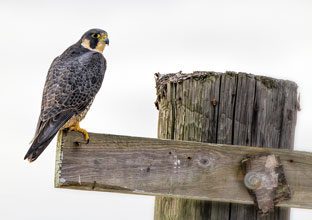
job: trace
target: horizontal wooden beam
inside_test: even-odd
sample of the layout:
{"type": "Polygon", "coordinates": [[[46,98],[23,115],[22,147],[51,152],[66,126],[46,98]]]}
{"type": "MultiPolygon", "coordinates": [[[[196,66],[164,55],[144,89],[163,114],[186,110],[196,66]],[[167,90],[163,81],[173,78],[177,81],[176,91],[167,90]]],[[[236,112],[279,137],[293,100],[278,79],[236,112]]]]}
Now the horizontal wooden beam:
{"type": "Polygon", "coordinates": [[[157,195],[175,197],[247,204],[254,204],[243,183],[244,176],[240,164],[241,160],[247,155],[254,155],[264,153],[271,153],[280,157],[292,195],[291,199],[278,204],[278,206],[285,207],[312,208],[312,153],[269,148],[262,148],[181,141],[99,134],[90,134],[90,144],[85,144],[80,134],[73,132],[66,133],[60,132],[58,139],[56,162],[55,187],[61,188],[129,193],[149,195],[157,195]]]}

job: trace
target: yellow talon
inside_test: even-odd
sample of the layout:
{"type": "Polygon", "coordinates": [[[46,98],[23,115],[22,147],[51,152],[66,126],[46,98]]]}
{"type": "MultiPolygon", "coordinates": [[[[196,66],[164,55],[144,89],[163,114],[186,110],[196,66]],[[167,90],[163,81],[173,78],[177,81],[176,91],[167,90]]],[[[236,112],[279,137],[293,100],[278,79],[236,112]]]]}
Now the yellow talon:
{"type": "Polygon", "coordinates": [[[89,143],[89,138],[90,140],[88,132],[84,129],[79,126],[79,122],[78,122],[74,124],[70,127],[68,128],[72,131],[76,131],[83,134],[84,135],[84,139],[88,142],[86,143],[89,143]]]}

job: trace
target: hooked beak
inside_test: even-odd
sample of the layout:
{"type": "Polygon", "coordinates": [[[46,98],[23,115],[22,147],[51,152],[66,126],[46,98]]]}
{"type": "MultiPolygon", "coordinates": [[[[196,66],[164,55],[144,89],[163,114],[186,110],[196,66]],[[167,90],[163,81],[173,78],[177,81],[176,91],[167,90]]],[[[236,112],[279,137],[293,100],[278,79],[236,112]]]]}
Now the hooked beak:
{"type": "Polygon", "coordinates": [[[107,34],[102,33],[99,39],[100,41],[105,43],[105,44],[109,45],[109,40],[107,34]]]}
{"type": "Polygon", "coordinates": [[[104,40],[105,44],[109,45],[109,39],[107,38],[104,40]]]}

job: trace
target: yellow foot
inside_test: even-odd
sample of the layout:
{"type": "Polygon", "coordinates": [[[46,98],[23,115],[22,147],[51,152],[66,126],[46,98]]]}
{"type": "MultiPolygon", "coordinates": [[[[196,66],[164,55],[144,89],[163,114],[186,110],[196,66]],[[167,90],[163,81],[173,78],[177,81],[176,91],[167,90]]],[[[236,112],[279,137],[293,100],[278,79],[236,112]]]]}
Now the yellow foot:
{"type": "Polygon", "coordinates": [[[88,132],[84,129],[82,128],[80,128],[79,123],[80,122],[76,123],[70,127],[69,126],[69,130],[74,131],[76,131],[82,133],[84,135],[84,139],[85,139],[88,145],[89,142],[89,138],[90,140],[88,132]]]}

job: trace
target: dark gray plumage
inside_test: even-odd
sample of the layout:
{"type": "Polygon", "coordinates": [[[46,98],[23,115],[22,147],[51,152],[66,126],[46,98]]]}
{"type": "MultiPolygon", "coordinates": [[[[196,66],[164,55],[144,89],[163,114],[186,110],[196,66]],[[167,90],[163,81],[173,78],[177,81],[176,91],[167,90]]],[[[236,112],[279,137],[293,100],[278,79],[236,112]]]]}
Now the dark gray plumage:
{"type": "Polygon", "coordinates": [[[61,55],[54,59],[48,72],[44,88],[42,100],[41,110],[36,131],[35,136],[29,149],[24,158],[31,162],[37,159],[39,156],[52,140],[60,128],[72,128],[83,133],[86,130],[79,128],[79,122],[83,119],[91,105],[94,98],[102,84],[106,68],[106,61],[101,52],[104,50],[105,44],[108,44],[107,32],[99,29],[91,29],[83,35],[81,39],[75,44],[71,46],[61,55]],[[79,130],[75,129],[78,125],[79,130]]]}

